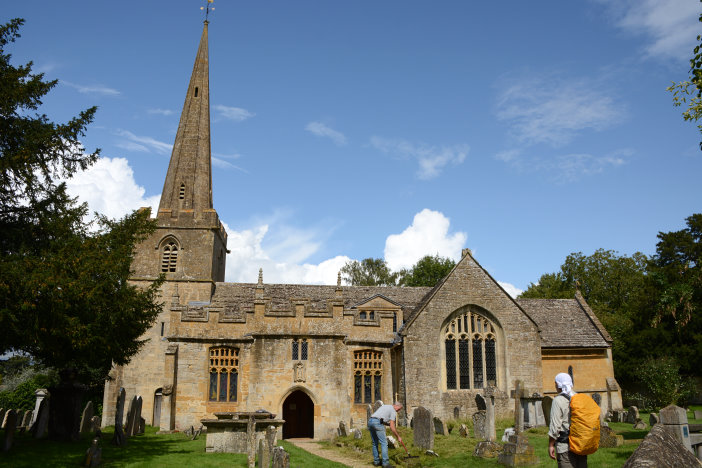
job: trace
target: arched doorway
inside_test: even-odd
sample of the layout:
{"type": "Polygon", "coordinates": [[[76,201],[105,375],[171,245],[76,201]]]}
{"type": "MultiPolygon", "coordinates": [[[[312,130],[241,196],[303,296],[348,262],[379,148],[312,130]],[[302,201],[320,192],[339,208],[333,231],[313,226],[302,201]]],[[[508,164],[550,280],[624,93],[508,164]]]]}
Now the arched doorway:
{"type": "Polygon", "coordinates": [[[304,392],[300,390],[296,390],[289,395],[283,402],[283,418],[285,422],[283,426],[283,439],[294,438],[314,438],[314,404],[309,396],[304,392]]]}

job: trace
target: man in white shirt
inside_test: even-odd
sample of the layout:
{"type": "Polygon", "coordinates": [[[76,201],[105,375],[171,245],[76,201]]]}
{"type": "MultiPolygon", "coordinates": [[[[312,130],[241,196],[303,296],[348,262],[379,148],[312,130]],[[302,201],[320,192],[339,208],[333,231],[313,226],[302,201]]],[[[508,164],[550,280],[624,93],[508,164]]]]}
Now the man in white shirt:
{"type": "Polygon", "coordinates": [[[560,373],[555,377],[556,388],[559,393],[554,399],[552,403],[549,430],[549,445],[548,449],[550,458],[557,460],[558,468],[587,468],[587,456],[574,453],[569,450],[570,410],[570,398],[574,395],[572,378],[566,373],[560,373]]]}
{"type": "Polygon", "coordinates": [[[396,427],[396,420],[397,414],[403,407],[402,403],[396,402],[392,405],[383,405],[376,411],[371,416],[368,422],[368,428],[371,434],[373,451],[374,463],[375,466],[392,467],[389,463],[387,441],[385,427],[387,424],[400,443],[402,443],[402,439],[398,433],[396,427]],[[378,445],[380,445],[380,454],[379,452],[378,445]],[[381,463],[381,455],[382,457],[382,466],[381,463]]]}

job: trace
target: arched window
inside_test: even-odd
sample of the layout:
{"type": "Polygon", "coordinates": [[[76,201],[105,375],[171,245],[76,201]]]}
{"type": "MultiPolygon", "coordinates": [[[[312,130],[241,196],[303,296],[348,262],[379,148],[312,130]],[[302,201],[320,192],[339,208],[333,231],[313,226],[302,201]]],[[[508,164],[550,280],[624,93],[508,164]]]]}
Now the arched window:
{"type": "Polygon", "coordinates": [[[237,348],[225,347],[210,348],[209,368],[210,370],[209,393],[209,400],[222,402],[233,401],[237,401],[238,372],[239,360],[239,351],[237,348]]]}
{"type": "Polygon", "coordinates": [[[178,253],[179,249],[177,244],[173,239],[163,244],[162,250],[161,267],[161,272],[165,273],[170,272],[175,272],[177,263],[178,253]]]}
{"type": "Polygon", "coordinates": [[[446,372],[446,389],[481,389],[488,385],[497,386],[496,328],[492,322],[485,317],[470,310],[455,317],[443,330],[446,372]]]}
{"type": "Polygon", "coordinates": [[[354,403],[364,403],[371,404],[377,400],[381,400],[382,377],[383,373],[382,366],[382,361],[383,353],[379,351],[364,350],[364,351],[354,351],[354,403]]]}
{"type": "Polygon", "coordinates": [[[295,338],[292,342],[292,360],[308,360],[308,343],[306,338],[299,339],[295,338]]]}

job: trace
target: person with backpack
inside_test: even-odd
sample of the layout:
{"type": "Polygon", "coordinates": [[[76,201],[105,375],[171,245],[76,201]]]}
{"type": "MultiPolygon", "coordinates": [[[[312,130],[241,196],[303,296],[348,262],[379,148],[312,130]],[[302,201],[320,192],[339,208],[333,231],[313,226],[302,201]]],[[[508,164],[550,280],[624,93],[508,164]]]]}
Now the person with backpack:
{"type": "Polygon", "coordinates": [[[555,379],[556,388],[559,393],[553,400],[551,408],[551,415],[549,429],[549,455],[552,459],[557,460],[558,468],[587,468],[587,455],[595,452],[599,446],[600,428],[600,408],[588,394],[578,394],[573,391],[573,382],[571,376],[566,373],[559,373],[555,379]]]}

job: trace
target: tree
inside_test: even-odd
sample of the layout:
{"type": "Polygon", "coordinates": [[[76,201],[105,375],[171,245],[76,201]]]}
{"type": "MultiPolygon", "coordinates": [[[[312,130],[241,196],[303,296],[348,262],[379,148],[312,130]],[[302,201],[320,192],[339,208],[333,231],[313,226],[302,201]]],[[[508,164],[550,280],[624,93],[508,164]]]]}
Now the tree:
{"type": "MultiPolygon", "coordinates": [[[[690,60],[689,80],[682,81],[678,83],[674,82],[666,89],[673,93],[673,104],[677,107],[684,105],[686,108],[682,114],[685,121],[698,121],[702,116],[702,35],[698,35],[697,38],[698,43],[693,50],[693,56],[690,60]]],[[[702,124],[698,124],[698,128],[702,133],[702,124]]],[[[701,14],[698,21],[702,22],[702,16],[701,14]]],[[[702,151],[702,140],[699,147],[702,151]]]]}
{"type": "Polygon", "coordinates": [[[452,270],[456,263],[452,259],[441,257],[438,254],[434,256],[428,255],[422,258],[409,270],[403,269],[399,274],[399,284],[402,286],[424,286],[433,287],[441,280],[452,270]]]}
{"type": "Polygon", "coordinates": [[[145,212],[135,212],[116,222],[101,217],[95,224],[83,222],[88,206],[79,204],[67,194],[65,183],[56,183],[58,177],[66,178],[96,162],[99,151],[86,153],[79,141],[92,121],[97,108],[87,109],[66,123],[56,124],[37,112],[44,97],[58,81],[43,81],[43,74],[32,74],[31,63],[14,67],[4,47],[16,40],[23,20],[15,19],[0,27],[0,352],[25,351],[39,363],[62,370],[72,369],[71,374],[87,384],[105,380],[113,362],[125,365],[141,346],[139,339],[158,314],[157,293],[160,281],[142,290],[128,283],[134,246],[155,229],[145,212]]]}
{"type": "Polygon", "coordinates": [[[348,284],[355,286],[392,286],[396,285],[398,276],[397,273],[392,273],[383,259],[366,258],[360,261],[354,260],[347,262],[340,270],[343,280],[348,284]]]}

